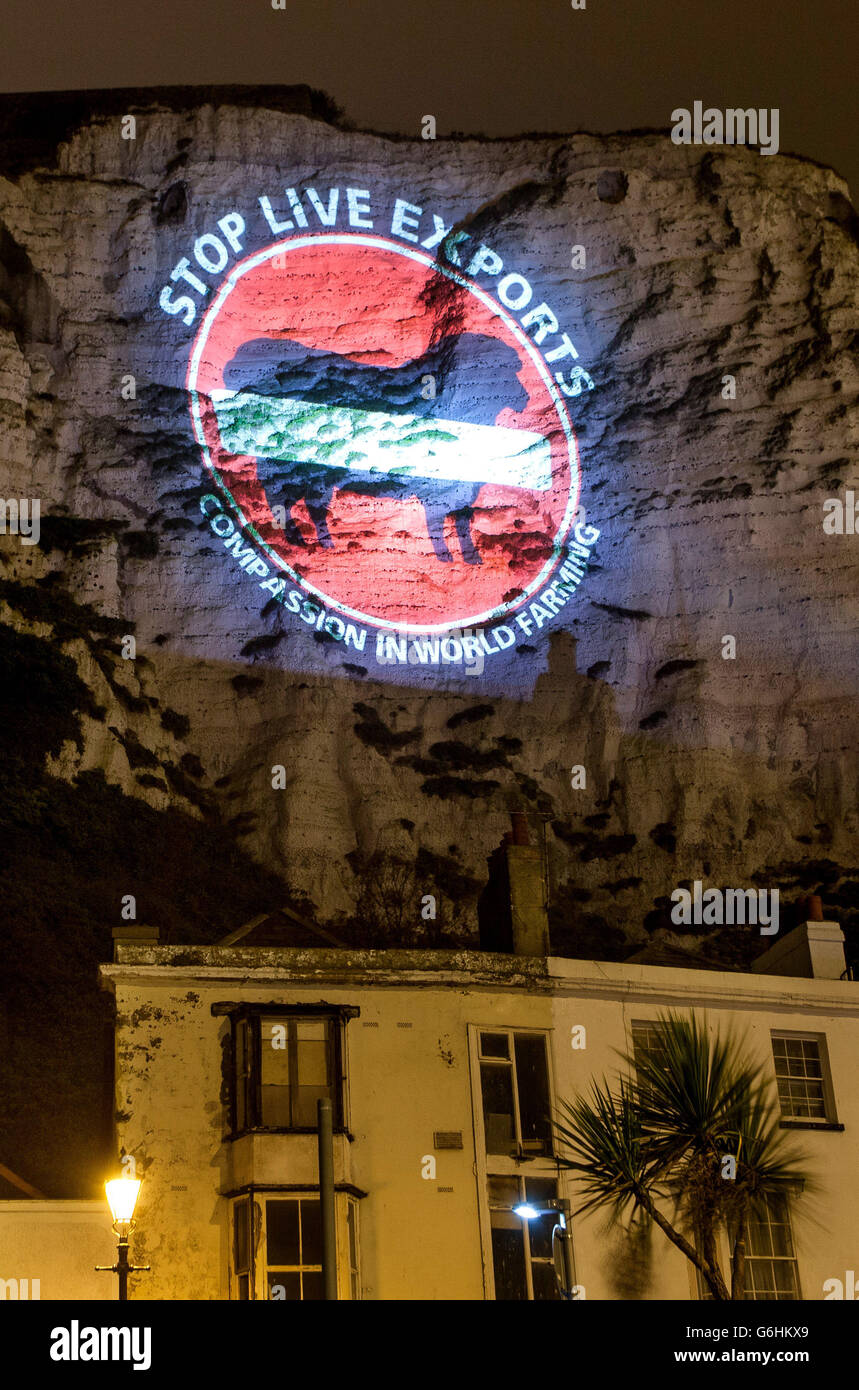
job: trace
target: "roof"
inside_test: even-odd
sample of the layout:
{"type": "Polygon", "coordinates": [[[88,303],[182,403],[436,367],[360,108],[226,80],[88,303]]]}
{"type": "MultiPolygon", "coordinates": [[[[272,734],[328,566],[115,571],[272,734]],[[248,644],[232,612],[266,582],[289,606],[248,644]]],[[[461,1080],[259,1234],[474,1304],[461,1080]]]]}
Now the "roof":
{"type": "Polygon", "coordinates": [[[0,1199],[20,1199],[22,1194],[31,1199],[38,1199],[43,1198],[44,1194],[17,1173],[0,1162],[0,1199]]]}
{"type": "Polygon", "coordinates": [[[292,909],[285,906],[258,915],[216,943],[221,948],[235,945],[277,948],[305,949],[326,946],[344,948],[345,944],[335,936],[292,909]]]}
{"type": "Polygon", "coordinates": [[[524,993],[554,997],[596,998],[654,1004],[753,1010],[859,1016],[859,992],[851,981],[673,967],[635,962],[611,962],[485,952],[438,950],[358,950],[354,948],[249,948],[242,943],[224,946],[165,946],[117,945],[116,962],[99,967],[100,987],[113,992],[121,984],[147,989],[159,986],[229,989],[261,986],[278,990],[300,988],[434,988],[524,993]]]}

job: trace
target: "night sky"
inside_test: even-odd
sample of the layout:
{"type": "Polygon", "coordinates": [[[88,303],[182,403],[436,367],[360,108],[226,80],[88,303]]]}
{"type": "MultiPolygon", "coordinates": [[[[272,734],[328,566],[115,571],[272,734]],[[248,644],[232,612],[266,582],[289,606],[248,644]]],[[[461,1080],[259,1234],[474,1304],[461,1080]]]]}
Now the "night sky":
{"type": "Polygon", "coordinates": [[[418,135],[423,114],[436,116],[438,133],[513,135],[526,132],[612,131],[645,127],[668,128],[674,107],[777,107],[780,112],[780,149],[831,165],[848,180],[855,203],[859,177],[855,74],[859,20],[854,0],[720,0],[719,4],[695,0],[587,0],[587,9],[574,11],[569,0],[437,0],[397,4],[390,0],[286,0],[285,10],[272,10],[271,0],[209,0],[204,4],[159,0],[133,4],[111,0],[46,0],[8,8],[4,15],[0,86],[5,92],[191,84],[306,84],[326,90],[357,125],[381,131],[418,135]]]}

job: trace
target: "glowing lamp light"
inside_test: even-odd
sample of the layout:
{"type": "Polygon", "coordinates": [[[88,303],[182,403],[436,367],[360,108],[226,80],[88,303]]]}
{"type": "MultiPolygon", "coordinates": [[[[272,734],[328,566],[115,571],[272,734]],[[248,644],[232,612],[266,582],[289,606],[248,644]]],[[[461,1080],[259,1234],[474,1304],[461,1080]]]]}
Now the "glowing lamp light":
{"type": "Polygon", "coordinates": [[[119,1178],[105,1182],[106,1197],[111,1211],[114,1227],[131,1226],[141,1184],[141,1179],[123,1178],[119,1178]]]}
{"type": "Polygon", "coordinates": [[[538,1209],[527,1203],[523,1203],[513,1208],[513,1213],[525,1220],[531,1220],[546,1214],[545,1212],[538,1209]]]}
{"type": "Polygon", "coordinates": [[[128,1274],[150,1270],[150,1265],[135,1266],[130,1263],[129,1238],[134,1222],[134,1214],[142,1181],[137,1178],[123,1177],[105,1181],[105,1193],[113,1220],[113,1229],[117,1238],[117,1262],[110,1266],[96,1266],[95,1270],[111,1272],[118,1275],[118,1301],[128,1301],[128,1274]]]}

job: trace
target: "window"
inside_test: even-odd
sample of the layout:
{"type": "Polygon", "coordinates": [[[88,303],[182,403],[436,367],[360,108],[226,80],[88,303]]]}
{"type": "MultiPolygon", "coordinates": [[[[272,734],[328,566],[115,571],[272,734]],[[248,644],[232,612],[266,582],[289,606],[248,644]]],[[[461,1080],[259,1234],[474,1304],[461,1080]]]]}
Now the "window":
{"type": "Polygon", "coordinates": [[[235,1031],[234,1053],[235,1067],[234,1085],[235,1107],[235,1122],[233,1127],[239,1131],[244,1131],[248,1125],[248,1098],[250,1082],[250,1070],[249,1059],[251,1042],[249,1022],[243,1019],[238,1021],[235,1031]]]}
{"type": "Polygon", "coordinates": [[[557,1183],[550,1178],[488,1177],[488,1186],[495,1293],[496,1300],[561,1300],[555,1278],[552,1249],[552,1230],[558,1218],[548,1215],[527,1221],[515,1214],[512,1208],[524,1200],[538,1206],[557,1198],[557,1183]]]}
{"type": "Polygon", "coordinates": [[[538,1157],[551,1154],[549,1085],[545,1035],[505,1031],[479,1033],[479,1060],[486,1150],[488,1154],[538,1157]]]}
{"type": "MultiPolygon", "coordinates": [[[[787,1197],[771,1196],[766,1200],[766,1205],[750,1218],[746,1241],[745,1284],[745,1299],[758,1301],[791,1300],[800,1298],[797,1262],[793,1244],[787,1197]]],[[[698,1296],[702,1301],[715,1299],[700,1271],[696,1269],[698,1296]]],[[[723,1271],[730,1280],[730,1270],[723,1265],[723,1271]]],[[[696,1247],[700,1251],[700,1242],[696,1237],[696,1247]]]]}
{"type": "Polygon", "coordinates": [[[746,1265],[746,1299],[760,1301],[787,1301],[800,1299],[798,1272],[791,1229],[788,1198],[782,1194],[767,1198],[763,1208],[751,1219],[749,1226],[746,1265]]]}
{"type": "Polygon", "coordinates": [[[322,1266],[321,1205],[318,1198],[285,1199],[269,1197],[265,1202],[265,1298],[292,1301],[305,1300],[320,1300],[323,1296],[322,1266]]]}
{"type": "Polygon", "coordinates": [[[249,1198],[244,1198],[233,1205],[233,1269],[236,1281],[238,1300],[248,1301],[251,1296],[251,1205],[249,1198]]]}
{"type": "Polygon", "coordinates": [[[481,1189],[481,1229],[487,1297],[503,1301],[560,1301],[555,1275],[552,1247],[552,1233],[560,1214],[549,1213],[526,1221],[512,1210],[525,1201],[542,1208],[559,1197],[559,1184],[552,1138],[549,1032],[507,1028],[471,1029],[475,1105],[482,1109],[485,1152],[477,1152],[478,1179],[481,1189]]]}
{"type": "Polygon", "coordinates": [[[637,1068],[646,1059],[659,1063],[664,1055],[664,1040],[662,1027],[658,1022],[650,1021],[632,1021],[631,1028],[634,1058],[637,1068]]]}
{"type": "Polygon", "coordinates": [[[347,1229],[349,1253],[350,1291],[352,1300],[360,1300],[360,1284],[358,1268],[357,1213],[356,1202],[349,1201],[347,1205],[347,1229]]]}
{"type": "Polygon", "coordinates": [[[825,1039],[822,1035],[784,1034],[772,1034],[772,1045],[779,1100],[782,1116],[787,1119],[825,1122],[835,1119],[828,1073],[825,1039]]]}
{"type": "MultiPolygon", "coordinates": [[[[321,1300],[323,1296],[321,1206],[317,1190],[286,1195],[255,1190],[236,1199],[232,1207],[232,1230],[231,1297],[238,1300],[301,1301],[321,1300]]],[[[337,1257],[341,1298],[360,1298],[357,1227],[357,1203],[349,1193],[337,1192],[336,1198],[338,1244],[337,1257]]]]}
{"type": "Polygon", "coordinates": [[[266,1016],[260,1020],[260,1049],[261,1123],[265,1126],[289,1129],[314,1128],[317,1122],[317,1100],[331,1097],[331,1021],[326,1019],[309,1019],[266,1016]]]}
{"type": "Polygon", "coordinates": [[[331,1099],[334,1129],[345,1128],[344,1078],[343,1073],[343,1021],[355,1012],[350,1009],[306,1011],[291,1008],[263,1010],[248,1006],[232,1012],[233,1048],[231,1129],[235,1136],[250,1130],[299,1131],[316,1130],[318,1099],[331,1099]]]}

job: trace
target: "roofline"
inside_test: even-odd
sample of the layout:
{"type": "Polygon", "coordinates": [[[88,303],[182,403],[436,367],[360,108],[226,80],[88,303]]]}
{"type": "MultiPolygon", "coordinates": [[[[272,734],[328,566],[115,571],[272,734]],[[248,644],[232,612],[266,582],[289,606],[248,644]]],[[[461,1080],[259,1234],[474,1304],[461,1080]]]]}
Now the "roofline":
{"type": "Polygon", "coordinates": [[[553,957],[536,957],[474,951],[356,951],[285,948],[148,947],[128,945],[118,948],[118,962],[99,967],[100,987],[115,993],[118,984],[189,987],[195,984],[217,987],[307,987],[427,989],[449,987],[479,992],[527,993],[557,998],[631,999],[654,1006],[715,1007],[722,1009],[828,1013],[859,1015],[859,991],[853,981],[769,975],[553,957]]]}

